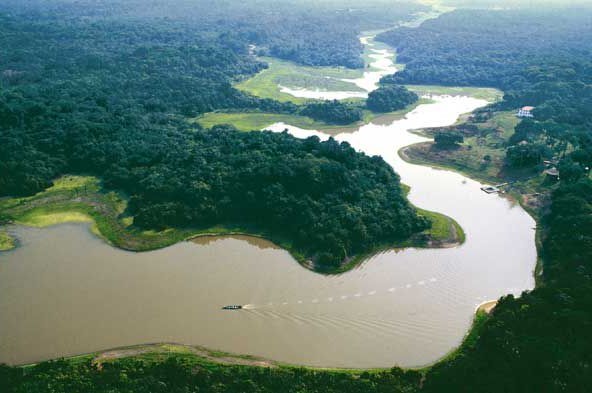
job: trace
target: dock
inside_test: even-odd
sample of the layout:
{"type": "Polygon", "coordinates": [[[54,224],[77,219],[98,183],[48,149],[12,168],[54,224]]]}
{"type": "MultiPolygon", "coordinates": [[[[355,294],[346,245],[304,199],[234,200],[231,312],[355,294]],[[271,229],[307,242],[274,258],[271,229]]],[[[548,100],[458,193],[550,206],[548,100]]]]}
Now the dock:
{"type": "Polygon", "coordinates": [[[508,185],[508,183],[502,183],[497,185],[491,186],[484,186],[480,188],[483,191],[489,194],[503,192],[501,189],[501,187],[508,185]]]}

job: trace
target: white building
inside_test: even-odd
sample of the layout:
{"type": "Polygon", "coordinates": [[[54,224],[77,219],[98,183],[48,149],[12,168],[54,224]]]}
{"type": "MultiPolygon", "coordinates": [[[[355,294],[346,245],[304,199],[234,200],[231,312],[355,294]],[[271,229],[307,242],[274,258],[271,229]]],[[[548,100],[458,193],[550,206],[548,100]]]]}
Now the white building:
{"type": "Polygon", "coordinates": [[[517,116],[520,117],[525,117],[530,118],[534,117],[532,113],[532,110],[534,110],[534,107],[530,106],[524,106],[518,110],[517,116]]]}

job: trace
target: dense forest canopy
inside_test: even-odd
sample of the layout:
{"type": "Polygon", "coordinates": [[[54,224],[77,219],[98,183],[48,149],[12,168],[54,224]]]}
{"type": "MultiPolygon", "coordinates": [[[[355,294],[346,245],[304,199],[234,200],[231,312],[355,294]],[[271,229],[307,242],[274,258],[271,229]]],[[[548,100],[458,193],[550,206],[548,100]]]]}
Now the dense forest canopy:
{"type": "Polygon", "coordinates": [[[480,10],[461,10],[446,14],[437,19],[428,21],[416,29],[403,28],[381,34],[378,38],[397,47],[399,59],[407,63],[404,71],[384,78],[382,83],[406,83],[491,86],[505,90],[504,100],[495,106],[500,109],[516,109],[523,106],[534,106],[535,122],[526,120],[518,126],[507,147],[507,162],[510,167],[531,168],[542,164],[544,160],[560,161],[561,166],[577,178],[582,176],[592,165],[592,136],[590,132],[592,125],[592,8],[564,8],[554,9],[488,11],[480,10]]]}
{"type": "MultiPolygon", "coordinates": [[[[354,31],[364,28],[371,18],[347,19],[352,12],[338,11],[334,3],[304,3],[314,23],[306,24],[285,10],[295,3],[263,2],[272,12],[245,12],[246,2],[215,2],[238,10],[225,21],[216,16],[216,7],[198,7],[204,18],[180,5],[173,14],[161,18],[162,3],[154,2],[140,8],[133,2],[50,2],[5,0],[0,7],[0,88],[0,194],[30,194],[47,186],[56,175],[66,172],[95,173],[110,186],[123,189],[132,196],[130,208],[140,226],[183,225],[196,218],[204,222],[244,220],[305,242],[304,250],[330,263],[358,249],[414,231],[425,225],[403,200],[396,175],[381,160],[357,154],[347,145],[310,139],[301,141],[284,134],[241,134],[220,128],[208,132],[187,124],[185,115],[218,108],[268,108],[273,111],[295,111],[293,107],[244,95],[231,88],[232,79],[258,71],[263,65],[248,55],[248,44],[256,44],[256,50],[307,64],[359,65],[359,43],[354,31]],[[278,212],[263,222],[250,209],[278,212]],[[319,41],[305,45],[299,44],[307,35],[319,41]],[[143,18],[158,19],[158,23],[140,23],[143,18]],[[133,13],[134,5],[146,14],[133,13]],[[324,6],[333,12],[318,12],[324,6]]],[[[92,363],[47,362],[29,370],[0,367],[0,386],[8,391],[132,391],[275,391],[287,388],[294,391],[587,392],[592,382],[592,183],[586,168],[592,165],[591,99],[592,69],[591,11],[581,10],[457,11],[427,22],[417,29],[402,28],[381,35],[381,39],[397,47],[406,69],[383,82],[502,87],[506,94],[498,109],[535,105],[535,120],[522,122],[507,146],[509,165],[537,166],[546,156],[557,160],[562,177],[553,190],[548,213],[541,219],[543,269],[540,286],[519,298],[504,297],[479,331],[476,341],[452,358],[431,368],[426,375],[396,370],[357,375],[308,370],[196,366],[172,362],[148,364],[124,361],[99,371],[92,363]]]]}
{"type": "Polygon", "coordinates": [[[41,190],[71,165],[62,157],[67,146],[86,142],[77,134],[110,132],[117,128],[143,128],[175,126],[177,119],[218,109],[251,110],[280,113],[297,113],[302,110],[314,118],[337,124],[342,124],[360,119],[359,109],[334,103],[321,104],[330,111],[322,111],[317,107],[299,108],[294,105],[250,96],[233,88],[232,81],[258,72],[266,66],[249,53],[249,45],[254,43],[273,48],[272,38],[282,49],[293,47],[294,60],[309,64],[322,64],[323,60],[308,57],[321,56],[338,65],[359,65],[361,50],[357,36],[359,29],[369,26],[374,17],[386,25],[423,8],[403,2],[385,10],[385,1],[377,0],[362,8],[357,1],[346,2],[352,7],[346,9],[334,2],[248,2],[222,1],[213,6],[210,2],[178,1],[173,8],[168,2],[108,1],[103,2],[35,1],[22,2],[9,0],[0,5],[0,119],[4,132],[0,152],[6,159],[0,165],[0,195],[26,195],[41,190]],[[311,48],[301,44],[302,39],[316,46],[311,48]],[[345,51],[342,44],[354,49],[345,51]],[[346,28],[347,34],[337,34],[346,28]]]}
{"type": "Polygon", "coordinates": [[[559,10],[509,10],[505,11],[461,10],[445,14],[436,19],[426,21],[420,28],[400,28],[378,35],[379,39],[397,48],[397,60],[407,65],[404,70],[385,79],[401,83],[420,84],[437,83],[441,85],[458,86],[479,86],[496,87],[505,91],[526,88],[533,83],[544,81],[557,81],[548,68],[561,65],[565,68],[560,78],[565,80],[578,71],[572,67],[588,64],[592,56],[590,44],[592,37],[592,20],[589,11],[570,8],[559,10]]]}
{"type": "MultiPolygon", "coordinates": [[[[116,9],[71,8],[60,3],[44,3],[47,14],[26,15],[15,3],[11,13],[0,14],[0,125],[0,195],[29,195],[48,187],[54,178],[67,172],[98,175],[107,187],[124,191],[130,197],[129,210],[137,227],[159,229],[169,226],[202,228],[219,224],[239,225],[263,232],[276,239],[289,240],[295,250],[327,267],[388,242],[405,239],[429,226],[425,220],[418,217],[402,195],[398,177],[382,159],[366,157],[346,145],[315,140],[301,141],[287,135],[245,133],[217,128],[210,132],[188,122],[187,117],[217,109],[253,109],[270,112],[300,113],[334,123],[349,123],[361,119],[360,108],[334,101],[297,105],[253,97],[232,88],[231,81],[259,71],[265,66],[248,52],[249,33],[233,29],[245,7],[235,2],[237,9],[232,13],[225,2],[179,19],[118,16],[116,10],[127,3],[109,3],[116,9]],[[223,24],[195,23],[215,12],[230,15],[223,24]]],[[[330,26],[357,34],[356,28],[335,19],[330,26]]],[[[263,23],[260,19],[249,28],[279,28],[271,21],[263,23]]],[[[286,47],[297,38],[296,30],[282,39],[286,47]]],[[[265,14],[266,8],[247,9],[265,14]]],[[[301,55],[310,50],[302,46],[301,55]]],[[[325,53],[321,47],[313,52],[325,53]]]]}
{"type": "MultiPolygon", "coordinates": [[[[409,1],[372,0],[368,1],[354,0],[339,1],[285,0],[280,1],[266,0],[237,1],[233,0],[170,0],[110,0],[99,2],[92,0],[73,1],[63,0],[51,1],[31,0],[24,2],[17,0],[6,0],[0,9],[32,19],[47,18],[57,21],[85,21],[89,24],[109,20],[121,23],[144,22],[160,24],[166,21],[173,21],[181,33],[188,27],[199,30],[201,41],[208,37],[215,37],[237,50],[245,52],[249,44],[255,45],[259,54],[269,55],[307,65],[328,65],[358,68],[363,66],[361,55],[362,48],[359,38],[360,31],[391,27],[403,20],[409,20],[413,14],[429,8],[409,1]]],[[[190,34],[187,42],[192,42],[190,34]]]]}
{"type": "Polygon", "coordinates": [[[518,299],[508,295],[497,305],[493,317],[485,324],[475,345],[450,361],[441,363],[432,368],[424,386],[427,392],[511,392],[535,391],[544,392],[585,392],[591,384],[592,344],[592,182],[588,174],[592,163],[592,8],[579,9],[480,11],[456,11],[427,22],[417,29],[400,29],[381,34],[380,39],[398,48],[399,60],[407,64],[404,71],[385,78],[386,83],[406,83],[491,86],[503,89],[506,93],[503,101],[482,111],[478,116],[497,109],[515,109],[527,105],[536,106],[533,119],[522,120],[508,143],[506,157],[508,166],[541,170],[543,159],[557,162],[561,179],[551,195],[550,211],[543,219],[543,284],[518,299]]]}
{"type": "Polygon", "coordinates": [[[301,115],[310,117],[316,120],[320,120],[334,124],[340,124],[344,125],[353,123],[362,119],[363,114],[360,106],[341,102],[337,100],[333,100],[331,101],[327,101],[307,104],[300,112],[301,115]]]}
{"type": "Polygon", "coordinates": [[[399,177],[379,156],[370,158],[357,152],[347,144],[334,141],[320,142],[315,136],[302,141],[286,133],[276,134],[270,132],[244,133],[216,128],[211,131],[197,131],[193,133],[157,132],[148,137],[145,130],[137,134],[113,135],[109,141],[94,141],[95,151],[89,145],[80,159],[79,166],[86,162],[96,162],[97,167],[86,169],[95,172],[107,164],[107,171],[100,173],[108,186],[123,190],[131,195],[130,210],[137,225],[149,228],[198,225],[206,227],[218,224],[246,224],[262,229],[273,238],[289,238],[296,250],[313,257],[322,265],[338,264],[348,256],[367,251],[377,246],[405,238],[428,227],[428,222],[418,216],[406,201],[399,186],[399,177]],[[94,157],[112,157],[108,160],[95,161],[94,157]],[[117,158],[111,156],[114,150],[118,152],[117,158]]]}
{"type": "Polygon", "coordinates": [[[378,89],[369,93],[366,104],[369,109],[376,112],[389,112],[403,109],[409,105],[415,103],[419,99],[418,95],[402,86],[383,83],[378,89]]]}

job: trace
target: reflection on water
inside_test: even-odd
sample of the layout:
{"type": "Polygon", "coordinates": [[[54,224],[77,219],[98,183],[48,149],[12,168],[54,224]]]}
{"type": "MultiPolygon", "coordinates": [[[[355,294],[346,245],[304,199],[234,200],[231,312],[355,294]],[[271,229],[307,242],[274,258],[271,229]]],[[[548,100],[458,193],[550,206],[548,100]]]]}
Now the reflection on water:
{"type": "MultiPolygon", "coordinates": [[[[480,184],[455,173],[407,164],[397,156],[397,148],[426,139],[406,131],[410,129],[452,124],[460,114],[485,104],[481,101],[462,97],[435,97],[435,103],[418,107],[405,118],[387,126],[369,124],[352,133],[335,136],[370,155],[379,154],[400,173],[403,182],[411,186],[410,199],[416,205],[453,216],[466,230],[467,240],[463,246],[447,249],[410,249],[382,252],[368,259],[356,269],[340,275],[325,276],[311,272],[295,262],[287,252],[259,239],[238,236],[183,242],[165,249],[143,253],[124,252],[106,245],[81,225],[63,225],[47,229],[15,228],[23,247],[0,255],[0,362],[23,363],[128,345],[153,342],[175,342],[200,345],[231,352],[257,355],[287,362],[317,366],[360,367],[418,366],[434,361],[458,345],[469,327],[476,306],[484,301],[532,288],[536,253],[532,217],[506,199],[479,191],[480,184]],[[231,304],[249,305],[245,310],[223,311],[220,307],[231,304]]],[[[297,136],[327,135],[286,126],[297,136]]],[[[277,124],[273,128],[280,131],[287,125],[277,124]]]]}
{"type": "Polygon", "coordinates": [[[206,245],[210,244],[214,242],[222,241],[228,239],[232,239],[241,240],[247,242],[247,243],[260,249],[280,249],[280,247],[270,241],[266,239],[254,236],[244,235],[227,235],[223,236],[215,235],[203,235],[205,236],[200,236],[190,239],[191,242],[201,245],[206,245]]]}

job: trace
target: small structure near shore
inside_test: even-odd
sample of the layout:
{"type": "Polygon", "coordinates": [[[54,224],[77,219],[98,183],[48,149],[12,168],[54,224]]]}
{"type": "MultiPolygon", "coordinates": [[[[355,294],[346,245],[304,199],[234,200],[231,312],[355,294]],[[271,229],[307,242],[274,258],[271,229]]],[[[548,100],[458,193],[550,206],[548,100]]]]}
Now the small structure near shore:
{"type": "Polygon", "coordinates": [[[533,118],[534,116],[532,113],[532,111],[536,108],[532,106],[524,106],[518,110],[517,115],[518,117],[533,118]]]}
{"type": "Polygon", "coordinates": [[[489,194],[494,193],[499,193],[500,191],[501,190],[497,187],[493,186],[485,186],[481,187],[481,190],[489,194]]]}
{"type": "Polygon", "coordinates": [[[544,174],[549,178],[553,180],[559,180],[559,170],[555,167],[551,167],[544,170],[544,174]]]}
{"type": "Polygon", "coordinates": [[[480,188],[483,191],[489,194],[496,193],[504,193],[504,191],[500,189],[502,187],[508,184],[509,183],[504,183],[493,186],[493,185],[488,186],[484,186],[480,188]]]}

